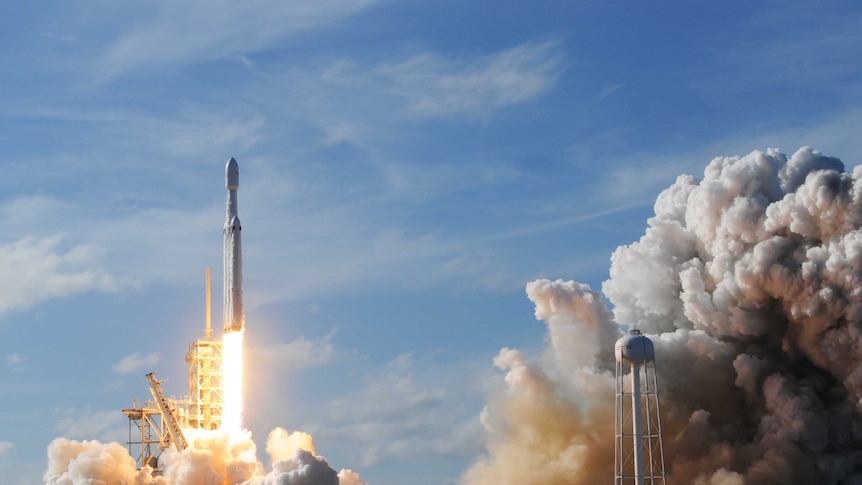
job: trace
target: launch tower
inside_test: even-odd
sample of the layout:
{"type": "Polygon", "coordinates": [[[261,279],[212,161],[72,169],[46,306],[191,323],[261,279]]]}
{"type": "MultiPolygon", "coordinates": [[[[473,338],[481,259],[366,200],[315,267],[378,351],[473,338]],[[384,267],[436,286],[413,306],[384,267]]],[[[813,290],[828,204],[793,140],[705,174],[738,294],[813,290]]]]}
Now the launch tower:
{"type": "Polygon", "coordinates": [[[206,278],[206,327],[204,337],[190,344],[186,358],[189,368],[188,376],[189,392],[187,398],[157,397],[162,392],[159,385],[153,386],[153,382],[157,382],[150,372],[147,376],[154,399],[141,404],[136,399],[132,408],[121,410],[129,418],[129,436],[128,445],[130,454],[135,458],[139,469],[145,465],[151,466],[157,475],[160,471],[158,464],[161,452],[172,446],[181,446],[182,441],[172,436],[178,433],[172,427],[182,430],[187,428],[211,430],[219,429],[222,419],[222,355],[223,341],[214,339],[211,324],[211,270],[207,267],[206,278]]]}
{"type": "Polygon", "coordinates": [[[636,329],[632,329],[629,334],[619,339],[615,345],[616,368],[615,429],[615,485],[666,485],[664,457],[661,430],[660,408],[655,367],[655,356],[653,342],[636,329]],[[632,372],[626,373],[629,368],[632,372]]]}
{"type": "Polygon", "coordinates": [[[206,276],[206,328],[204,337],[190,344],[186,359],[189,366],[189,378],[188,427],[198,429],[214,430],[219,428],[221,424],[223,399],[222,394],[223,387],[222,378],[222,354],[223,342],[213,338],[211,323],[211,270],[207,267],[206,276]]]}

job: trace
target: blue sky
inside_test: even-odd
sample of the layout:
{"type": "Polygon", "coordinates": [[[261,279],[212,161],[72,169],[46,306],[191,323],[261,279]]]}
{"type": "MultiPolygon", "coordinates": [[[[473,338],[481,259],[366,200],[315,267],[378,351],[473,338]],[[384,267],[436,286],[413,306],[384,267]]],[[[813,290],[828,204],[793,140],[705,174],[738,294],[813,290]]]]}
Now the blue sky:
{"type": "Polygon", "coordinates": [[[540,354],[546,334],[523,290],[535,278],[574,279],[599,289],[615,247],[635,241],[643,231],[656,195],[682,173],[700,175],[710,158],[778,147],[788,153],[805,144],[854,166],[862,152],[862,4],[855,2],[520,2],[260,1],[248,2],[7,2],[0,5],[0,190],[0,483],[41,483],[47,444],[55,437],[124,441],[127,430],[120,409],[148,396],[144,373],[154,369],[171,394],[185,393],[186,345],[203,333],[204,268],[213,267],[215,327],[219,327],[224,162],[233,155],[240,163],[239,211],[243,224],[248,359],[247,422],[261,445],[273,426],[312,432],[318,449],[337,468],[353,468],[371,485],[452,483],[484,449],[478,416],[486,396],[501,386],[502,375],[490,362],[504,345],[540,354]]]}

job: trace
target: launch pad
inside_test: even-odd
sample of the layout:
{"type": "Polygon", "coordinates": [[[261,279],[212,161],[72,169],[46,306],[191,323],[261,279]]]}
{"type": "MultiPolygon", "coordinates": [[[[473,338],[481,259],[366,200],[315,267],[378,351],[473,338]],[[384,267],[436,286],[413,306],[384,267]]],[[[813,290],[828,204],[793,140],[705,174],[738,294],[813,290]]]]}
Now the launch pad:
{"type": "Polygon", "coordinates": [[[154,399],[145,401],[142,405],[135,399],[133,408],[121,410],[129,418],[129,435],[128,444],[130,455],[135,458],[139,469],[146,465],[152,466],[155,473],[159,473],[158,460],[162,452],[174,444],[181,451],[183,439],[176,439],[175,433],[182,435],[182,429],[218,430],[222,424],[223,382],[223,342],[212,337],[211,320],[211,271],[207,267],[207,323],[204,337],[191,343],[187,354],[189,394],[185,398],[161,397],[164,401],[164,410],[159,405],[160,383],[153,378],[150,383],[150,389],[154,399]],[[181,431],[172,433],[171,427],[181,431]]]}
{"type": "MultiPolygon", "coordinates": [[[[188,366],[188,395],[182,398],[165,397],[161,389],[161,383],[152,372],[146,375],[153,399],[140,404],[136,399],[132,408],[121,410],[129,418],[129,454],[136,459],[137,468],[152,467],[154,474],[160,474],[159,457],[163,451],[173,446],[180,452],[187,447],[183,429],[212,430],[239,426],[242,407],[242,364],[241,347],[238,355],[226,355],[224,341],[213,338],[211,319],[211,269],[206,269],[206,323],[204,337],[192,342],[186,355],[188,366]],[[226,358],[235,360],[229,361],[230,369],[225,368],[226,358]]],[[[227,191],[226,219],[224,229],[224,333],[241,338],[245,320],[242,302],[242,265],[240,225],[237,208],[237,192],[239,184],[239,170],[237,161],[231,157],[225,168],[225,187],[227,191]]],[[[229,348],[233,354],[237,351],[232,344],[229,348]]],[[[240,345],[242,340],[230,339],[240,345]]]]}

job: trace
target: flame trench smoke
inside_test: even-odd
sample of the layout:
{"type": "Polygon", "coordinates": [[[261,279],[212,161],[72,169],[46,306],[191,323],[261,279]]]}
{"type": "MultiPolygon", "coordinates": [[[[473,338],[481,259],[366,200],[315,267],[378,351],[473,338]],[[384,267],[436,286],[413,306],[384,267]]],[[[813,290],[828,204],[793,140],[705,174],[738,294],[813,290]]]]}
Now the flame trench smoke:
{"type": "Polygon", "coordinates": [[[290,433],[279,427],[269,433],[266,448],[272,463],[270,472],[266,472],[256,457],[256,447],[248,430],[238,434],[225,431],[184,430],[190,446],[181,452],[171,448],[162,453],[160,465],[164,468],[163,476],[153,477],[149,465],[136,471],[136,464],[125,446],[115,442],[103,444],[97,441],[74,441],[58,437],[48,447],[49,464],[44,476],[45,483],[51,485],[104,484],[150,485],[239,485],[366,485],[355,472],[345,468],[337,473],[324,458],[316,455],[312,437],[302,432],[290,433]]]}
{"type": "Polygon", "coordinates": [[[614,312],[599,293],[577,282],[538,280],[527,285],[527,294],[535,304],[537,318],[547,322],[549,349],[535,363],[513,348],[501,350],[494,363],[506,372],[506,387],[490,399],[481,417],[488,436],[488,452],[463,473],[462,482],[469,485],[570,484],[608,483],[613,478],[613,344],[626,326],[636,325],[653,339],[656,349],[669,483],[683,485],[862,484],[862,166],[847,173],[841,161],[804,147],[789,157],[775,150],[710,161],[701,179],[684,175],[659,195],[644,235],[636,243],[618,248],[611,257],[610,278],[601,287],[614,312]]]}

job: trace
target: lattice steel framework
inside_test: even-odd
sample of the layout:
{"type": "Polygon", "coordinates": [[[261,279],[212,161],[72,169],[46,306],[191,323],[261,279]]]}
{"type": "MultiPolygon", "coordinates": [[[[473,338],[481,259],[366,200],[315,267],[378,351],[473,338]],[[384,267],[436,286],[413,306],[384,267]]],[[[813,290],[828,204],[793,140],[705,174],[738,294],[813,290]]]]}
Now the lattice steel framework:
{"type": "Polygon", "coordinates": [[[222,342],[204,338],[191,344],[186,358],[189,365],[189,378],[188,427],[198,429],[214,430],[220,428],[222,416],[222,342]]]}
{"type": "Polygon", "coordinates": [[[190,428],[211,430],[220,429],[222,418],[222,387],[223,343],[213,339],[211,324],[211,270],[207,267],[206,290],[206,322],[205,337],[190,344],[186,359],[189,366],[188,380],[189,392],[187,398],[162,397],[167,411],[162,411],[156,401],[146,401],[142,407],[135,399],[133,408],[121,410],[129,418],[129,452],[137,461],[138,468],[149,465],[159,474],[158,460],[163,450],[174,444],[168,426],[172,419],[180,430],[190,428]]]}
{"type": "Polygon", "coordinates": [[[129,419],[129,438],[127,443],[130,455],[136,459],[137,468],[139,469],[146,465],[150,466],[156,474],[161,473],[157,462],[163,450],[170,446],[169,435],[164,427],[159,409],[153,401],[147,401],[141,405],[134,399],[134,407],[121,410],[129,419]]]}

